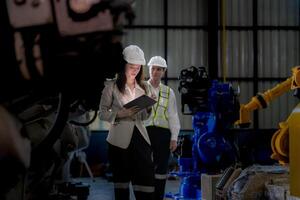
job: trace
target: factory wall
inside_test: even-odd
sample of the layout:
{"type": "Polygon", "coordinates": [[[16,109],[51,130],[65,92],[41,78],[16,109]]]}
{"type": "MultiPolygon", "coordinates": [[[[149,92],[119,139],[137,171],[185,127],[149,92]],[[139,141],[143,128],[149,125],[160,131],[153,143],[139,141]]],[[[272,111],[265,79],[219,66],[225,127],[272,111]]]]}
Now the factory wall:
{"type": "MultiPolygon", "coordinates": [[[[293,66],[300,65],[300,53],[299,24],[300,20],[299,13],[300,0],[218,0],[219,12],[224,14],[219,16],[219,42],[218,71],[217,75],[221,81],[225,76],[227,81],[232,83],[235,89],[239,88],[240,94],[239,101],[246,104],[257,92],[264,92],[289,77],[293,66]],[[222,42],[223,31],[222,33],[223,24],[226,31],[226,40],[222,42]],[[226,59],[222,61],[222,55],[225,51],[226,59]],[[225,3],[225,14],[223,8],[221,3],[225,3]],[[225,25],[221,22],[225,16],[225,25]]],[[[126,34],[123,39],[124,46],[131,44],[138,44],[144,51],[147,62],[153,55],[160,55],[166,58],[168,63],[168,70],[165,82],[175,90],[183,130],[192,130],[191,116],[183,116],[180,111],[181,107],[180,96],[177,91],[178,83],[177,79],[181,70],[190,66],[204,66],[208,68],[208,35],[207,31],[208,19],[208,0],[135,0],[135,7],[136,18],[131,26],[125,27],[126,34]]],[[[259,111],[256,117],[256,128],[263,129],[273,129],[278,127],[278,122],[285,120],[298,101],[291,91],[273,101],[267,109],[259,111]]],[[[148,73],[146,65],[144,72],[148,73]]],[[[106,124],[99,127],[106,127],[106,124]]]]}
{"type": "MultiPolygon", "coordinates": [[[[245,103],[249,102],[250,98],[258,92],[264,92],[292,75],[291,70],[294,66],[300,65],[299,14],[300,1],[296,0],[226,0],[226,27],[227,43],[226,52],[227,76],[233,79],[235,84],[239,85],[241,90],[240,99],[241,103],[245,103]],[[255,10],[253,6],[256,5],[255,10]]],[[[267,109],[259,111],[257,128],[264,129],[277,128],[280,121],[284,121],[297,103],[298,99],[292,95],[294,92],[290,91],[272,102],[267,109]]],[[[219,59],[219,76],[223,76],[222,69],[221,59],[219,59]]],[[[222,33],[220,30],[220,37],[222,33]]],[[[222,45],[220,42],[220,49],[222,45]]]]}

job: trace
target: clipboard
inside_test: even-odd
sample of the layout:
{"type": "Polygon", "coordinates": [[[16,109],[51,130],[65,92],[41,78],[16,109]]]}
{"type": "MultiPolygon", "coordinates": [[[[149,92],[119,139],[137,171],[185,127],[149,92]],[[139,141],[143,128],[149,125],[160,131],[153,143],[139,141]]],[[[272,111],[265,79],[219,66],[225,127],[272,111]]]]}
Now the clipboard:
{"type": "Polygon", "coordinates": [[[155,104],[156,102],[155,100],[150,97],[146,95],[143,95],[129,102],[122,107],[126,108],[130,108],[134,106],[136,106],[140,108],[141,109],[143,109],[151,106],[155,104]]]}

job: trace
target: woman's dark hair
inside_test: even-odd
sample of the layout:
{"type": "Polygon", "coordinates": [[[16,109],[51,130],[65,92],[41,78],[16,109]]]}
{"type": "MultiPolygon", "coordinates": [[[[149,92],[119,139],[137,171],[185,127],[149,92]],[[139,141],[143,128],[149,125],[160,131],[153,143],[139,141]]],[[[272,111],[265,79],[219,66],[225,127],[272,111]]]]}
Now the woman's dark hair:
{"type": "MultiPolygon", "coordinates": [[[[117,75],[116,84],[118,88],[121,93],[124,93],[125,89],[126,81],[127,81],[125,71],[127,62],[124,59],[123,62],[123,67],[122,67],[120,72],[117,75]]],[[[144,82],[143,66],[141,66],[140,70],[135,79],[139,86],[146,92],[146,88],[144,82]]]]}

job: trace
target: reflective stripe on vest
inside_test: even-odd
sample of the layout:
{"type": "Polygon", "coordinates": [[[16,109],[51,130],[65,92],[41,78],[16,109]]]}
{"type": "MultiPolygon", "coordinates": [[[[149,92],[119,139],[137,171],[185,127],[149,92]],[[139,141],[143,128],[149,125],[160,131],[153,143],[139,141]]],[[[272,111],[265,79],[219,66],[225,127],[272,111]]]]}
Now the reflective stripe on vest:
{"type": "Polygon", "coordinates": [[[169,101],[170,89],[170,87],[164,85],[160,85],[159,95],[157,103],[153,106],[153,110],[151,114],[149,123],[147,125],[160,127],[165,128],[169,128],[168,118],[167,114],[169,101]]]}

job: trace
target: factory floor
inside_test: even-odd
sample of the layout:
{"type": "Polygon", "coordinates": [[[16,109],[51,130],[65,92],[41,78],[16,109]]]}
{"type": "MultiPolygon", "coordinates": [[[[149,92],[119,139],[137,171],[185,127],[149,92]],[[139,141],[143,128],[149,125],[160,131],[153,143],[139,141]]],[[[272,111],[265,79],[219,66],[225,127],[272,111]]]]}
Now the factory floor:
{"type": "MultiPolygon", "coordinates": [[[[90,186],[90,194],[88,198],[88,200],[114,200],[113,187],[113,183],[109,182],[105,179],[100,177],[96,177],[94,182],[91,178],[76,178],[75,181],[77,181],[91,185],[90,186]]],[[[171,192],[173,194],[177,194],[179,189],[180,181],[180,180],[175,179],[177,180],[168,180],[166,184],[166,194],[171,192]]],[[[131,200],[135,199],[136,198],[132,197],[131,200]]],[[[167,197],[166,200],[168,199],[167,197]]]]}

